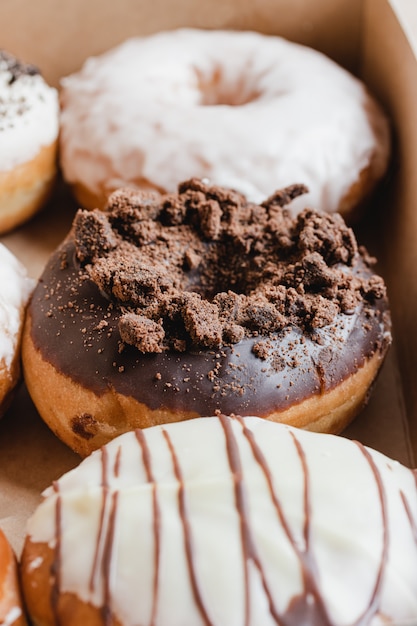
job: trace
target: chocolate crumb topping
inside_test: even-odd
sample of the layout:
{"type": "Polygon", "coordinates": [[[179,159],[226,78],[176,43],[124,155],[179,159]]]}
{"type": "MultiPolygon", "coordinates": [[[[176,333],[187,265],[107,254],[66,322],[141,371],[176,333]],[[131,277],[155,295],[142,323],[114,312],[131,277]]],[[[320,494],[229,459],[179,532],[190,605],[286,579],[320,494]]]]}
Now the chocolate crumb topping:
{"type": "Polygon", "coordinates": [[[295,184],[282,189],[278,190],[265,201],[260,205],[268,208],[275,205],[283,208],[296,198],[308,192],[308,188],[304,185],[300,184],[295,184]]]}
{"type": "Polygon", "coordinates": [[[120,318],[119,325],[120,334],[122,341],[134,346],[143,353],[150,352],[162,352],[162,343],[165,333],[161,324],[153,321],[143,316],[132,313],[126,313],[120,318]]]}
{"type": "Polygon", "coordinates": [[[110,225],[105,215],[98,212],[91,212],[80,210],[77,214],[74,221],[75,238],[78,258],[83,262],[90,262],[97,259],[116,248],[117,244],[117,238],[110,225]]]}
{"type": "Polygon", "coordinates": [[[284,208],[287,202],[306,191],[305,186],[297,185],[278,191],[260,206],[248,202],[241,194],[193,179],[180,184],[178,194],[160,196],[121,189],[110,197],[106,212],[78,210],[74,223],[74,238],[77,258],[82,270],[121,311],[119,329],[123,341],[143,352],[157,353],[167,349],[181,352],[188,348],[215,348],[240,342],[243,337],[270,336],[292,325],[314,338],[314,330],[331,324],[339,313],[350,314],[361,301],[372,302],[386,295],[383,280],[376,276],[363,276],[354,269],[361,258],[354,235],[339,215],[320,214],[307,208],[295,218],[284,208]]]}
{"type": "MultiPolygon", "coordinates": [[[[217,410],[245,415],[269,415],[272,407],[279,412],[309,397],[333,389],[377,353],[382,360],[390,342],[390,319],[384,283],[371,269],[372,260],[363,248],[359,250],[352,232],[338,215],[320,214],[307,209],[295,218],[281,204],[304,188],[300,186],[279,192],[261,205],[249,204],[241,194],[193,180],[180,184],[178,193],[160,196],[123,189],[111,195],[106,211],[78,211],[71,233],[52,256],[32,296],[29,311],[33,344],[58,370],[101,396],[111,388],[144,404],[151,410],[167,410],[175,413],[212,414],[217,410]]],[[[73,420],[73,428],[84,438],[96,428],[87,416],[73,420]]]]}

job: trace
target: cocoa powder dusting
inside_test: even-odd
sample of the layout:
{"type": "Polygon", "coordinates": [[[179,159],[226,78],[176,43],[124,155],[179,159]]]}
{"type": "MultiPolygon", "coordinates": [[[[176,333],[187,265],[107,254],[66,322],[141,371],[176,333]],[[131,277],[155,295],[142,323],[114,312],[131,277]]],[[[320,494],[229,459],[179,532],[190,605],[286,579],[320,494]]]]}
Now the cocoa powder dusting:
{"type": "Polygon", "coordinates": [[[220,349],[222,345],[232,345],[247,337],[260,337],[253,350],[260,359],[267,359],[269,347],[267,339],[290,327],[298,327],[304,335],[314,338],[316,330],[332,324],[339,313],[351,315],[360,303],[372,309],[372,303],[386,295],[383,279],[360,270],[370,262],[366,251],[359,251],[352,231],[338,214],[321,214],[307,209],[294,218],[284,205],[307,190],[300,184],[277,192],[260,206],[248,202],[241,194],[193,179],[180,184],[178,193],[160,196],[121,189],[110,196],[106,212],[80,210],[76,215],[73,231],[80,272],[88,279],[92,280],[120,312],[119,329],[122,342],[144,353],[159,353],[166,350],[183,352],[190,348],[220,349]]]}

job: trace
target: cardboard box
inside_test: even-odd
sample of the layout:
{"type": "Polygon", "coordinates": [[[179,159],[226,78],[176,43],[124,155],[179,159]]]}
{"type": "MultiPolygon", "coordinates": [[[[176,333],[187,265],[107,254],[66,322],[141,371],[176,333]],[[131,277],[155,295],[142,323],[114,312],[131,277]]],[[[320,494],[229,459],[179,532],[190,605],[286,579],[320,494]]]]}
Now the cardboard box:
{"type": "MultiPolygon", "coordinates": [[[[394,325],[394,344],[379,378],[369,405],[344,434],[358,439],[413,467],[417,450],[417,387],[414,380],[417,369],[417,334],[414,329],[417,310],[417,176],[412,173],[417,167],[417,4],[414,0],[225,0],[178,0],[175,5],[166,0],[121,0],[116,3],[103,0],[67,0],[63,3],[46,0],[34,2],[3,0],[0,4],[0,45],[28,61],[38,64],[49,82],[58,85],[59,77],[77,69],[88,55],[100,53],[129,36],[182,26],[217,28],[252,29],[284,36],[319,49],[364,78],[391,115],[395,132],[395,152],[391,171],[367,218],[357,229],[358,238],[380,257],[380,269],[388,282],[394,325]]],[[[57,440],[40,419],[23,386],[0,426],[0,524],[10,537],[17,553],[21,548],[25,522],[39,500],[42,489],[62,473],[78,463],[79,458],[57,440]]],[[[39,275],[49,255],[68,231],[76,206],[61,189],[43,212],[26,225],[1,240],[23,261],[33,276],[39,275]]]]}

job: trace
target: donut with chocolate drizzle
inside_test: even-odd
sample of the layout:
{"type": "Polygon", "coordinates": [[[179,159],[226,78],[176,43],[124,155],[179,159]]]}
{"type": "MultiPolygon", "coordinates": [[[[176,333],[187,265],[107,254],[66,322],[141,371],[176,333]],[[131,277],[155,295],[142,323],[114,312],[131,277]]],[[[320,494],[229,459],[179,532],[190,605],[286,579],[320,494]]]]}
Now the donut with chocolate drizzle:
{"type": "Polygon", "coordinates": [[[122,189],[111,195],[106,212],[78,210],[71,233],[51,258],[30,302],[23,342],[23,363],[28,389],[42,417],[64,442],[83,455],[124,431],[214,413],[257,414],[265,418],[315,430],[338,433],[362,408],[390,342],[390,319],[384,281],[372,272],[370,257],[358,247],[353,233],[339,215],[322,214],[306,209],[294,218],[285,206],[306,190],[299,184],[279,191],[260,205],[249,203],[241,194],[194,179],[180,184],[178,193],[160,196],[122,189]]]}
{"type": "Polygon", "coordinates": [[[45,626],[141,626],[376,626],[414,623],[417,618],[417,473],[379,453],[346,438],[303,431],[255,417],[230,417],[218,415],[126,433],[94,453],[48,488],[29,523],[22,558],[22,578],[28,610],[35,623],[45,626]]]}

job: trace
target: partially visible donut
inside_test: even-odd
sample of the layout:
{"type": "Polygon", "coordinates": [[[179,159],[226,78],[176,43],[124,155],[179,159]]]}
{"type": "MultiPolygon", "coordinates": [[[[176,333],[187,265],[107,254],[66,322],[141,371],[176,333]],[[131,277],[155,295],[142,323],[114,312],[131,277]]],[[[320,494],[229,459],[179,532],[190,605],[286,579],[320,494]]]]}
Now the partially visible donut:
{"type": "Polygon", "coordinates": [[[22,580],[29,613],[41,626],[201,626],[378,626],[417,623],[417,493],[415,472],[377,452],[342,437],[306,432],[253,417],[237,418],[214,416],[124,434],[95,453],[44,491],[42,502],[28,524],[22,559],[22,580]]]}
{"type": "Polygon", "coordinates": [[[305,203],[292,203],[292,209],[308,207],[331,212],[338,210],[347,217],[357,209],[386,171],[390,144],[388,121],[383,112],[361,82],[319,52],[276,37],[249,32],[205,31],[183,29],[130,40],[101,56],[88,59],[81,71],[62,80],[61,159],[63,173],[82,205],[88,208],[103,207],[109,192],[123,185],[174,193],[179,181],[192,177],[208,178],[211,183],[235,189],[245,194],[251,201],[260,202],[279,188],[298,182],[310,188],[305,203]]]}
{"type": "Polygon", "coordinates": [[[133,428],[187,419],[218,411],[246,415],[255,413],[268,419],[320,431],[338,432],[361,410],[390,343],[390,318],[384,282],[370,270],[369,258],[357,245],[353,234],[339,214],[329,215],[306,210],[295,217],[281,207],[304,190],[296,186],[277,193],[258,207],[235,192],[193,180],[180,185],[179,193],[160,197],[124,189],[111,195],[107,212],[79,210],[71,234],[51,257],[29,304],[22,349],[26,384],[41,416],[64,442],[84,455],[120,433],[133,428]]]}
{"type": "Polygon", "coordinates": [[[56,174],[57,148],[59,121],[59,108],[57,91],[46,84],[36,67],[21,62],[7,52],[0,50],[0,234],[8,231],[26,221],[44,204],[50,193],[56,174]]]}
{"type": "Polygon", "coordinates": [[[26,307],[29,298],[35,284],[34,280],[28,277],[25,267],[4,245],[0,243],[0,283],[1,287],[0,296],[0,417],[5,412],[9,405],[21,374],[21,362],[20,358],[21,338],[26,307]]]}
{"type": "Polygon", "coordinates": [[[16,559],[12,549],[5,535],[0,528],[0,624],[3,626],[25,626],[27,624],[23,607],[16,559]]]}

